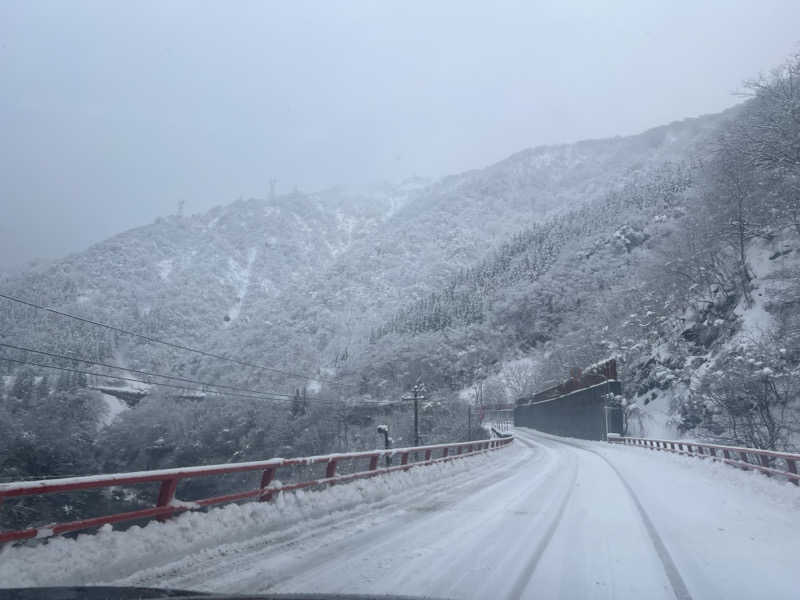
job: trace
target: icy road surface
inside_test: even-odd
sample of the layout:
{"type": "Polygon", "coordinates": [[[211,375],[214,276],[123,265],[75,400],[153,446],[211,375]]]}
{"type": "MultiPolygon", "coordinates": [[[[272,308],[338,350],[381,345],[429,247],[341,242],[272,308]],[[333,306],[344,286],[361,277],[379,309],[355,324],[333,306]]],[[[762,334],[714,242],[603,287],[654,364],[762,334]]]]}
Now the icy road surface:
{"type": "MultiPolygon", "coordinates": [[[[374,502],[356,505],[277,534],[251,533],[250,539],[219,545],[211,537],[200,551],[195,538],[181,555],[177,541],[172,549],[173,561],[147,559],[141,543],[130,544],[131,558],[125,566],[124,551],[115,564],[75,570],[52,563],[89,557],[94,540],[64,541],[62,554],[25,549],[28,553],[3,555],[38,572],[60,573],[40,583],[104,583],[166,587],[225,592],[319,592],[399,594],[453,598],[744,598],[800,598],[800,489],[722,465],[631,447],[612,447],[606,444],[563,440],[517,428],[515,447],[486,457],[459,461],[461,469],[438,482],[421,482],[418,489],[403,489],[374,502]]],[[[125,536],[149,534],[148,545],[159,531],[179,539],[189,523],[203,523],[180,518],[173,523],[150,526],[134,534],[106,532],[110,547],[125,548],[125,536]]],[[[306,502],[320,502],[324,493],[305,497],[306,502]]],[[[213,514],[190,516],[198,519],[213,520],[213,514]]]]}

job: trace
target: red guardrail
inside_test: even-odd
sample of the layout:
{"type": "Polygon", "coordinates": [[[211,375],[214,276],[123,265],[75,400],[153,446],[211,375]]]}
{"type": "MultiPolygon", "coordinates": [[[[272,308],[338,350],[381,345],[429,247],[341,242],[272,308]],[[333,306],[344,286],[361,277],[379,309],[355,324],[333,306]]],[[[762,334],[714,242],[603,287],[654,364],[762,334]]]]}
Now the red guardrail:
{"type": "Polygon", "coordinates": [[[51,536],[113,523],[142,519],[155,519],[164,520],[178,513],[190,510],[198,510],[208,506],[256,498],[260,501],[269,501],[275,493],[317,486],[325,486],[451,460],[505,447],[513,441],[512,436],[497,439],[386,450],[381,450],[286,459],[278,458],[262,461],[101,475],[0,484],[0,509],[5,498],[68,492],[154,482],[160,483],[156,506],[149,508],[41,527],[12,531],[0,532],[0,543],[51,536]],[[180,480],[248,471],[262,471],[261,482],[259,488],[188,502],[179,501],[175,496],[180,480]],[[278,469],[291,466],[321,464],[326,464],[325,477],[282,485],[273,484],[278,469]],[[369,458],[368,469],[336,475],[337,463],[369,458]],[[400,465],[377,468],[381,457],[399,457],[400,465]],[[424,453],[424,460],[409,462],[411,453],[417,456],[424,453]]]}
{"type": "Polygon", "coordinates": [[[796,485],[800,485],[800,475],[798,475],[798,463],[800,463],[800,454],[796,454],[741,447],[693,442],[614,436],[610,435],[607,440],[611,443],[619,443],[673,452],[680,454],[721,461],[727,464],[747,470],[751,469],[760,471],[770,475],[775,475],[785,477],[796,485]]]}

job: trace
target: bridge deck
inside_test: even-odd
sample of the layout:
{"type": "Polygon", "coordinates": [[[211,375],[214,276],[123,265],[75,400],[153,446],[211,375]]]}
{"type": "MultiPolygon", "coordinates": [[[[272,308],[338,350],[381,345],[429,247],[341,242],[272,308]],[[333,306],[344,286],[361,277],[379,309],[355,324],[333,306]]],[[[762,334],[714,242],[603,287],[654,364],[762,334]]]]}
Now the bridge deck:
{"type": "MultiPolygon", "coordinates": [[[[800,493],[795,486],[707,461],[593,442],[569,442],[518,428],[516,448],[474,460],[473,466],[453,465],[451,475],[420,482],[418,486],[382,494],[375,488],[329,490],[343,499],[340,513],[325,508],[309,509],[303,519],[281,525],[269,521],[234,540],[207,524],[215,515],[188,515],[146,531],[104,534],[78,541],[56,540],[44,548],[13,548],[0,564],[0,578],[5,585],[24,584],[106,583],[184,588],[224,592],[244,591],[389,593],[462,598],[711,598],[796,598],[800,583],[795,572],[800,551],[800,493]],[[164,532],[169,561],[153,547],[153,532],[164,532]]],[[[219,512],[245,521],[249,511],[269,510],[262,505],[251,508],[230,507],[219,512]]]]}

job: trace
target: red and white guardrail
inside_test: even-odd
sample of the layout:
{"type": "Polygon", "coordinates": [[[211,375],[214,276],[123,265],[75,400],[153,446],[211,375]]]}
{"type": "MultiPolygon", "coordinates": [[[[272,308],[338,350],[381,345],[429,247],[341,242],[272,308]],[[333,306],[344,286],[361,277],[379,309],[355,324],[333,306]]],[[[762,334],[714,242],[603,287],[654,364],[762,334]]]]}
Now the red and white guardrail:
{"type": "Polygon", "coordinates": [[[13,531],[0,532],[0,543],[50,536],[125,521],[156,518],[162,521],[180,512],[202,509],[207,506],[251,499],[268,502],[275,493],[317,486],[326,486],[452,460],[502,448],[513,442],[512,436],[497,439],[396,449],[336,454],[288,459],[278,458],[262,461],[203,466],[44,480],[6,483],[0,484],[0,509],[5,498],[69,492],[155,482],[160,483],[157,501],[154,507],[75,521],[13,531]],[[176,491],[180,480],[249,471],[262,471],[261,482],[259,488],[185,502],[176,499],[176,491]],[[325,477],[284,484],[277,483],[276,472],[282,468],[301,465],[311,465],[325,463],[325,477]],[[379,468],[380,458],[399,457],[401,464],[379,468]],[[354,468],[348,473],[336,475],[337,465],[349,461],[354,468]],[[369,459],[368,467],[358,470],[357,460],[369,459]]]}
{"type": "Polygon", "coordinates": [[[800,463],[800,454],[780,452],[733,446],[693,442],[617,436],[609,434],[608,442],[637,446],[703,458],[711,458],[739,468],[757,470],[770,475],[776,475],[786,478],[796,485],[800,485],[800,476],[797,471],[800,463]]]}

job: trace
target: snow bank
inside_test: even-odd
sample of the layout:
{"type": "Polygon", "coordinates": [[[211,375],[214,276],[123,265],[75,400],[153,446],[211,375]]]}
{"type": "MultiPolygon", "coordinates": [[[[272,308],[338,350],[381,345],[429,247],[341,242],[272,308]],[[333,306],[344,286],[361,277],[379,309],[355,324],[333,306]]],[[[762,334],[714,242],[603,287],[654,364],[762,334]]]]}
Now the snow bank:
{"type": "Polygon", "coordinates": [[[800,511],[800,488],[787,481],[769,477],[758,471],[745,471],[722,462],[682,455],[665,451],[655,451],[639,447],[597,443],[592,447],[624,469],[629,469],[632,478],[651,483],[655,488],[666,479],[673,483],[678,479],[684,477],[693,479],[692,485],[686,487],[686,497],[700,497],[704,492],[696,486],[698,476],[704,479],[702,487],[707,490],[713,488],[715,495],[739,499],[746,496],[751,503],[755,500],[757,504],[751,507],[755,514],[766,504],[782,510],[800,511]],[[637,452],[644,456],[637,456],[637,452]]]}
{"type": "Polygon", "coordinates": [[[596,444],[596,448],[616,466],[637,494],[672,555],[694,598],[798,598],[797,566],[800,549],[800,488],[753,471],[743,471],[719,462],[636,448],[596,444]]]}
{"type": "Polygon", "coordinates": [[[74,539],[57,537],[41,543],[6,548],[0,552],[0,582],[5,586],[81,585],[116,580],[145,569],[164,566],[189,554],[215,552],[217,547],[279,533],[286,538],[333,524],[349,511],[361,512],[382,501],[400,503],[404,497],[420,494],[426,488],[434,489],[455,478],[470,478],[473,473],[505,460],[515,451],[513,446],[508,449],[363,480],[318,491],[299,491],[279,494],[271,503],[254,502],[211,509],[207,513],[197,512],[185,513],[165,523],[154,521],[143,527],[134,526],[125,531],[114,531],[110,525],[103,526],[96,534],[83,534],[74,539]]]}

